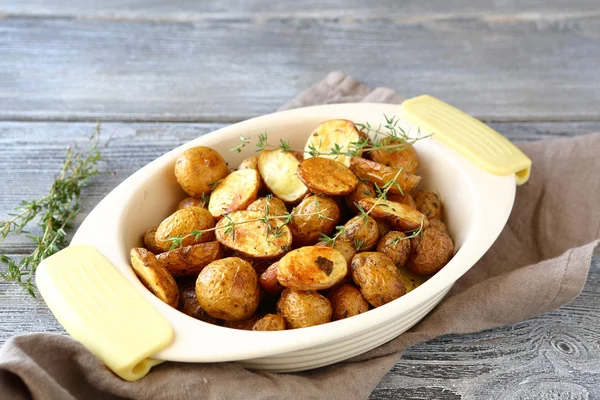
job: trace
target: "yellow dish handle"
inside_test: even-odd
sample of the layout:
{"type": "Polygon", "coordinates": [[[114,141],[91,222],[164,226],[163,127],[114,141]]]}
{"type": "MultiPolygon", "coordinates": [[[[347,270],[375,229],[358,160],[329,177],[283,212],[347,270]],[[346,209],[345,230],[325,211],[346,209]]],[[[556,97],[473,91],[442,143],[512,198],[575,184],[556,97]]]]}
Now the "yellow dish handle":
{"type": "Polygon", "coordinates": [[[516,185],[522,185],[529,179],[532,162],[525,154],[499,133],[480,121],[444,102],[429,95],[423,95],[405,101],[401,107],[401,116],[420,127],[429,133],[435,134],[434,137],[444,142],[468,158],[484,170],[496,175],[503,175],[516,174],[516,185]]]}
{"type": "Polygon", "coordinates": [[[125,380],[134,381],[144,377],[149,371],[151,367],[162,362],[148,357],[167,346],[173,341],[173,330],[168,322],[112,265],[95,247],[88,245],[73,245],[44,260],[40,265],[36,274],[36,284],[48,306],[59,322],[72,337],[80,342],[116,374],[125,380]]]}

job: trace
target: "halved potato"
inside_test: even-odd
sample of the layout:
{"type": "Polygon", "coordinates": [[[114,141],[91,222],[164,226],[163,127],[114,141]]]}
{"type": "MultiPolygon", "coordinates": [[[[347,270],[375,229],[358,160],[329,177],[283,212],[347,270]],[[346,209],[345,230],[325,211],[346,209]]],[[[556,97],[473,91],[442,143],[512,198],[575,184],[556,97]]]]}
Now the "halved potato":
{"type": "Polygon", "coordinates": [[[167,252],[162,253],[157,256],[157,261],[162,265],[174,276],[197,275],[205,266],[214,261],[223,257],[220,244],[216,241],[204,243],[178,248],[167,252]]]}
{"type": "Polygon", "coordinates": [[[271,198],[263,197],[256,200],[247,207],[247,210],[254,211],[259,211],[263,213],[268,209],[268,214],[274,216],[282,216],[286,214],[287,210],[286,206],[280,199],[276,198],[271,198]]]}
{"type": "MultiPolygon", "coordinates": [[[[417,209],[417,207],[414,199],[412,195],[408,194],[402,195],[403,194],[391,193],[388,192],[386,198],[387,196],[387,200],[391,201],[408,206],[413,209],[417,209]]],[[[375,196],[369,196],[372,197],[377,197],[375,196]]]]}
{"type": "Polygon", "coordinates": [[[282,226],[283,219],[270,219],[269,226],[260,220],[264,217],[264,213],[257,211],[251,211],[245,210],[231,213],[217,223],[216,238],[223,246],[238,252],[246,257],[259,258],[274,258],[279,256],[288,251],[292,242],[292,235],[289,227],[285,225],[282,226]],[[270,225],[271,232],[267,229],[270,225]]]}
{"type": "Polygon", "coordinates": [[[350,163],[350,168],[359,178],[366,179],[382,187],[395,178],[397,185],[390,185],[389,192],[393,193],[408,194],[417,187],[422,177],[394,168],[390,167],[359,157],[352,157],[350,163]],[[401,191],[398,186],[402,189],[401,191]]]}
{"type": "Polygon", "coordinates": [[[323,194],[331,196],[342,196],[350,193],[356,188],[358,181],[355,174],[347,167],[339,162],[325,158],[319,157],[317,158],[310,158],[301,162],[298,168],[298,176],[303,183],[308,187],[311,192],[319,194],[323,194]]]}
{"type": "MultiPolygon", "coordinates": [[[[178,210],[160,223],[155,235],[156,245],[164,251],[169,251],[173,242],[167,239],[180,236],[183,237],[189,234],[194,230],[204,230],[214,228],[214,219],[208,210],[204,208],[192,206],[184,209],[178,210]]],[[[209,231],[198,237],[194,236],[185,237],[182,242],[182,246],[187,246],[192,244],[208,242],[214,240],[214,231],[209,231]]]]}
{"type": "Polygon", "coordinates": [[[412,272],[405,266],[399,268],[402,278],[404,284],[406,289],[406,293],[407,293],[415,289],[421,285],[430,278],[429,276],[417,275],[412,272]]]}
{"type": "Polygon", "coordinates": [[[384,146],[398,146],[395,148],[377,150],[370,153],[370,157],[372,161],[391,167],[397,168],[401,168],[408,173],[412,174],[416,174],[419,168],[419,164],[416,150],[412,145],[408,144],[405,140],[398,137],[386,137],[381,140],[380,144],[384,146]]]}
{"type": "Polygon", "coordinates": [[[308,189],[298,177],[297,172],[300,163],[290,152],[285,153],[279,150],[265,150],[259,155],[258,166],[260,174],[268,189],[277,197],[287,203],[295,203],[299,201],[308,193],[308,189]]]}
{"type": "MultiPolygon", "coordinates": [[[[331,149],[338,145],[341,152],[346,152],[354,148],[353,144],[360,140],[359,132],[353,122],[348,120],[336,119],[338,120],[328,120],[317,127],[309,137],[305,146],[304,159],[311,158],[310,152],[313,147],[322,153],[331,153],[331,149]]],[[[350,164],[350,157],[343,155],[319,155],[319,157],[323,157],[335,160],[347,166],[350,164]]]]}
{"type": "Polygon", "coordinates": [[[428,226],[428,221],[426,217],[418,211],[403,204],[396,203],[388,200],[378,200],[374,198],[364,198],[359,201],[359,204],[367,211],[372,209],[369,214],[376,218],[385,218],[390,224],[393,229],[400,231],[407,231],[419,229],[423,223],[424,228],[428,226]]]}
{"type": "Polygon", "coordinates": [[[292,251],[288,253],[278,262],[277,273],[277,279],[282,286],[293,289],[306,291],[323,290],[331,287],[344,278],[347,272],[347,263],[345,257],[338,251],[329,247],[311,246],[307,246],[292,251]]]}
{"type": "Polygon", "coordinates": [[[144,234],[143,239],[144,247],[149,250],[153,253],[155,254],[159,254],[163,252],[163,251],[156,243],[156,237],[155,239],[157,227],[154,227],[149,230],[144,234]]]}
{"type": "Polygon", "coordinates": [[[144,285],[149,290],[161,300],[173,308],[177,308],[179,304],[179,289],[173,277],[166,268],[159,263],[151,252],[143,248],[133,248],[130,253],[131,262],[134,271],[140,280],[144,285]]]}
{"type": "Polygon", "coordinates": [[[260,178],[258,172],[252,169],[247,169],[233,172],[223,179],[213,191],[211,195],[208,207],[209,212],[216,218],[220,218],[225,214],[240,210],[244,210],[250,204],[256,200],[260,184],[260,178]]]}

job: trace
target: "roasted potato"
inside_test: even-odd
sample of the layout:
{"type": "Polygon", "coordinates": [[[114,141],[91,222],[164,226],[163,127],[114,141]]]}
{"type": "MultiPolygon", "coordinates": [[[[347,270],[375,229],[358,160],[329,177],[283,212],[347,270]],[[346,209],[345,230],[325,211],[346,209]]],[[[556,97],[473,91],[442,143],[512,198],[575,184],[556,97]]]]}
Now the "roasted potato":
{"type": "Polygon", "coordinates": [[[356,253],[356,248],[355,250],[354,244],[350,239],[343,237],[338,237],[333,244],[333,246],[329,246],[326,242],[320,242],[316,244],[316,246],[323,247],[331,247],[339,252],[343,255],[346,260],[348,267],[350,266],[350,263],[353,257],[356,253]]]}
{"type": "Polygon", "coordinates": [[[223,257],[223,253],[220,244],[216,241],[212,241],[183,247],[159,254],[156,260],[162,265],[174,276],[180,276],[197,275],[205,266],[214,261],[223,257]]]}
{"type": "Polygon", "coordinates": [[[274,331],[285,330],[285,320],[280,315],[274,314],[267,314],[253,325],[252,330],[257,331],[274,331]]]}
{"type": "Polygon", "coordinates": [[[404,233],[397,231],[390,231],[379,240],[377,247],[377,251],[387,256],[399,267],[404,266],[408,258],[411,248],[410,241],[404,233]]]}
{"type": "Polygon", "coordinates": [[[198,302],[195,289],[195,280],[179,284],[180,296],[179,310],[185,314],[208,323],[218,325],[220,321],[206,313],[206,311],[201,308],[198,302]]]}
{"type": "Polygon", "coordinates": [[[409,270],[406,265],[399,268],[406,291],[408,293],[423,284],[430,276],[426,276],[415,274],[409,270]]]}
{"type": "Polygon", "coordinates": [[[212,262],[203,269],[198,276],[196,283],[196,293],[200,306],[210,315],[216,318],[232,321],[248,319],[256,312],[260,298],[260,292],[257,273],[248,262],[236,257],[230,257],[212,262]]]}
{"type": "Polygon", "coordinates": [[[238,167],[238,170],[242,170],[251,169],[257,171],[259,171],[258,166],[258,156],[252,156],[243,160],[238,167]]]}
{"type": "Polygon", "coordinates": [[[322,196],[310,196],[303,199],[299,205],[295,207],[293,212],[294,216],[289,226],[293,234],[293,240],[294,246],[301,245],[312,245],[317,243],[322,234],[329,235],[333,232],[340,218],[340,211],[338,205],[330,198],[322,196]]]}
{"type": "Polygon", "coordinates": [[[413,195],[417,210],[424,214],[428,219],[436,219],[441,220],[443,212],[443,205],[441,200],[437,194],[432,192],[420,190],[413,195]]]}
{"type": "Polygon", "coordinates": [[[379,234],[377,224],[374,219],[369,216],[365,217],[359,215],[352,218],[344,225],[346,229],[344,233],[340,236],[350,239],[353,243],[357,251],[367,251],[373,249],[377,244],[379,234]]]}
{"type": "Polygon", "coordinates": [[[347,167],[342,163],[326,158],[318,157],[316,158],[309,158],[301,162],[298,168],[297,174],[300,179],[308,188],[312,193],[334,196],[341,196],[349,194],[356,188],[358,181],[355,174],[347,167]]]}
{"type": "Polygon", "coordinates": [[[401,151],[393,148],[377,150],[370,153],[370,157],[372,161],[391,167],[401,169],[410,174],[417,174],[419,167],[417,153],[413,146],[409,144],[403,139],[395,137],[387,137],[381,140],[380,144],[384,146],[401,146],[401,151]]]}
{"type": "Polygon", "coordinates": [[[454,246],[452,240],[448,234],[437,229],[429,228],[424,230],[423,234],[411,239],[411,251],[407,265],[407,268],[415,274],[424,275],[431,275],[437,272],[445,266],[452,257],[454,250],[454,246]]]}
{"type": "Polygon", "coordinates": [[[282,293],[276,307],[277,314],[283,317],[286,323],[286,328],[291,329],[301,328],[323,324],[331,321],[332,312],[332,308],[328,299],[316,292],[309,292],[296,290],[287,288],[282,293]]]}
{"type": "MultiPolygon", "coordinates": [[[[412,196],[409,194],[403,194],[405,195],[394,193],[389,193],[386,195],[387,199],[387,200],[395,202],[401,204],[403,204],[413,209],[416,209],[416,205],[414,200],[412,196]]],[[[375,196],[370,196],[373,197],[377,197],[375,196]]]]}
{"type": "Polygon", "coordinates": [[[226,321],[225,320],[223,326],[231,329],[246,330],[252,330],[253,327],[255,323],[261,319],[261,315],[254,315],[249,318],[244,320],[226,321]]]}
{"type": "Polygon", "coordinates": [[[198,199],[193,197],[186,197],[178,204],[177,209],[178,210],[179,210],[190,207],[201,207],[205,208],[209,205],[202,199],[198,199]]]}
{"type": "Polygon", "coordinates": [[[380,238],[384,236],[393,229],[391,227],[390,225],[386,220],[380,219],[376,219],[379,235],[380,238]]]}
{"type": "Polygon", "coordinates": [[[282,225],[284,220],[274,219],[270,219],[268,225],[260,219],[264,218],[264,213],[257,211],[249,211],[245,210],[231,213],[227,217],[220,220],[217,224],[216,237],[219,242],[224,246],[240,253],[247,257],[258,258],[275,258],[285,253],[290,249],[292,242],[292,235],[290,229],[287,225],[282,225]]]}
{"type": "Polygon", "coordinates": [[[366,252],[355,255],[352,261],[351,266],[353,280],[360,289],[361,294],[369,303],[375,307],[379,307],[404,295],[406,291],[401,275],[398,269],[390,258],[383,254],[378,252],[366,252]]]}
{"type": "Polygon", "coordinates": [[[268,214],[274,216],[282,216],[287,213],[287,209],[284,203],[280,199],[271,197],[263,197],[256,200],[247,207],[247,210],[252,211],[259,211],[263,213],[263,215],[268,208],[268,214]]]}
{"type": "Polygon", "coordinates": [[[350,163],[350,169],[355,173],[358,178],[369,180],[380,187],[384,187],[389,182],[395,180],[396,184],[389,187],[389,192],[403,194],[409,193],[418,186],[422,177],[411,174],[405,171],[390,167],[359,157],[352,157],[350,163]]]}
{"type": "Polygon", "coordinates": [[[449,232],[447,227],[444,222],[439,219],[433,219],[429,220],[429,228],[431,228],[436,229],[449,235],[449,232]]]}
{"type": "Polygon", "coordinates": [[[297,173],[299,162],[292,154],[278,150],[265,150],[259,155],[258,165],[260,174],[268,189],[277,197],[287,203],[297,203],[308,193],[308,189],[298,177],[297,173]]]}
{"type": "Polygon", "coordinates": [[[263,290],[271,294],[279,294],[284,288],[277,279],[277,274],[278,262],[275,262],[264,271],[259,277],[259,283],[263,290]]]}
{"type": "MultiPolygon", "coordinates": [[[[346,120],[328,120],[317,127],[309,137],[306,143],[304,157],[306,159],[312,157],[311,152],[314,149],[322,153],[331,153],[332,148],[339,146],[340,152],[346,152],[355,148],[354,143],[358,142],[360,138],[358,130],[352,121],[346,120]]],[[[349,167],[349,157],[342,155],[319,155],[319,157],[324,157],[335,160],[349,167]]]]}
{"type": "Polygon", "coordinates": [[[172,243],[168,238],[180,236],[184,237],[182,242],[183,246],[206,242],[214,240],[214,232],[210,231],[204,233],[198,237],[194,236],[185,237],[189,234],[194,230],[204,230],[213,228],[215,226],[213,217],[207,209],[199,207],[189,207],[177,211],[163,221],[158,227],[155,235],[156,245],[164,251],[168,251],[171,247],[172,243]]]}
{"type": "Polygon", "coordinates": [[[355,189],[349,194],[345,196],[345,200],[347,205],[354,213],[360,212],[356,205],[362,199],[368,197],[376,197],[377,195],[372,183],[368,181],[363,181],[359,180],[357,185],[355,189]]]}
{"type": "Polygon", "coordinates": [[[225,161],[219,153],[209,147],[199,146],[187,150],[176,160],[175,167],[175,175],[178,182],[182,188],[188,195],[199,199],[203,194],[209,194],[212,190],[214,185],[229,174],[229,170],[225,161]]]}
{"type": "Polygon", "coordinates": [[[343,285],[331,290],[327,295],[332,307],[332,321],[348,318],[365,312],[369,310],[369,303],[364,298],[358,289],[353,284],[345,284],[343,285]]]}
{"type": "Polygon", "coordinates": [[[374,218],[383,218],[387,220],[392,228],[401,231],[407,231],[419,229],[421,226],[426,227],[428,224],[428,220],[419,212],[405,205],[386,200],[380,200],[373,198],[364,198],[359,201],[360,206],[367,210],[371,210],[370,213],[374,218]]]}
{"type": "Polygon", "coordinates": [[[156,243],[156,238],[155,238],[157,227],[154,227],[149,230],[145,233],[143,237],[143,241],[144,247],[150,251],[155,254],[159,254],[163,252],[163,251],[156,243]]]}
{"type": "Polygon", "coordinates": [[[213,191],[210,197],[208,208],[209,212],[216,218],[219,219],[225,214],[240,210],[244,210],[253,202],[257,199],[258,192],[260,184],[260,178],[258,172],[252,169],[247,169],[233,172],[220,182],[213,191]]]}
{"type": "Polygon", "coordinates": [[[161,300],[173,308],[177,308],[179,304],[179,289],[173,277],[156,259],[153,253],[143,248],[133,248],[130,253],[131,262],[134,271],[144,286],[161,300]]]}
{"type": "Polygon", "coordinates": [[[283,256],[278,263],[277,272],[277,279],[282,286],[293,289],[306,291],[327,289],[333,286],[345,277],[347,272],[347,262],[343,255],[338,251],[330,247],[312,246],[306,246],[292,251],[283,256]]]}

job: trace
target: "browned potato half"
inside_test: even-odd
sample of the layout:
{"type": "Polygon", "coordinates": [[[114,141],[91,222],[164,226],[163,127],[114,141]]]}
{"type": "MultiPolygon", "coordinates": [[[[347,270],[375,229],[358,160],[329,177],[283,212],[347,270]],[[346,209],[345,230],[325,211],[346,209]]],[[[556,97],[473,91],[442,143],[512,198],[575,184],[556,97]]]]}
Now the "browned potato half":
{"type": "Polygon", "coordinates": [[[355,248],[359,247],[356,251],[367,251],[373,249],[377,244],[379,233],[377,225],[374,219],[369,216],[366,219],[361,216],[356,216],[352,218],[345,224],[346,230],[341,236],[349,239],[354,243],[355,248]]]}
{"type": "Polygon", "coordinates": [[[326,158],[319,157],[315,158],[309,158],[301,162],[298,168],[298,176],[303,183],[314,193],[332,196],[341,196],[349,194],[356,188],[358,181],[355,174],[347,167],[339,162],[326,158]]]}
{"type": "Polygon", "coordinates": [[[271,197],[263,197],[256,200],[247,207],[247,210],[252,211],[259,211],[263,213],[268,209],[268,214],[274,216],[282,216],[287,213],[287,209],[284,203],[280,199],[271,197]]]}
{"type": "Polygon", "coordinates": [[[246,330],[252,330],[252,329],[254,325],[261,317],[258,315],[254,315],[248,319],[243,320],[229,321],[225,321],[223,325],[223,326],[231,329],[246,330]]]}
{"type": "Polygon", "coordinates": [[[286,323],[286,328],[291,329],[301,328],[323,324],[331,321],[332,309],[330,302],[323,296],[316,292],[309,292],[296,290],[287,288],[282,293],[276,307],[277,314],[283,317],[286,323]]]}
{"type": "Polygon", "coordinates": [[[206,311],[201,308],[198,302],[195,289],[195,281],[190,281],[179,285],[180,295],[180,299],[179,310],[187,315],[211,324],[219,324],[219,320],[207,314],[206,311]]]}
{"type": "Polygon", "coordinates": [[[335,201],[330,198],[321,196],[310,196],[303,199],[299,205],[295,207],[293,212],[294,216],[289,226],[293,234],[293,238],[294,246],[301,245],[312,245],[317,243],[322,234],[329,235],[333,232],[340,218],[340,211],[338,206],[335,201]]]}
{"type": "Polygon", "coordinates": [[[442,219],[443,209],[443,205],[441,200],[437,194],[432,192],[420,190],[413,195],[417,210],[424,214],[428,219],[442,219]]]}
{"type": "Polygon", "coordinates": [[[447,227],[444,222],[439,219],[433,219],[429,220],[429,228],[431,228],[436,229],[449,235],[449,232],[447,227]]]}
{"type": "Polygon", "coordinates": [[[238,170],[242,170],[251,169],[258,171],[258,156],[252,156],[243,160],[240,164],[238,168],[238,170]]]}
{"type": "Polygon", "coordinates": [[[368,197],[376,197],[376,192],[373,186],[373,184],[367,181],[359,181],[355,189],[349,194],[345,198],[346,204],[353,212],[358,213],[359,211],[356,205],[362,199],[368,197]]]}
{"type": "Polygon", "coordinates": [[[265,150],[259,155],[258,165],[261,176],[269,190],[277,197],[287,203],[295,203],[302,199],[307,193],[308,189],[298,177],[297,173],[299,162],[292,154],[288,152],[284,153],[279,150],[265,150]]]}
{"type": "Polygon", "coordinates": [[[353,279],[363,296],[369,303],[375,307],[379,307],[404,295],[406,291],[401,275],[398,269],[390,258],[383,254],[378,252],[363,252],[354,256],[351,266],[353,279]]]}
{"type": "Polygon", "coordinates": [[[285,330],[285,320],[280,315],[274,314],[267,314],[253,325],[252,330],[257,331],[274,331],[285,330]]]}
{"type": "Polygon", "coordinates": [[[216,241],[212,241],[183,247],[159,254],[156,260],[162,265],[174,276],[197,275],[205,266],[214,261],[223,257],[223,253],[220,244],[216,241]]]}
{"type": "Polygon", "coordinates": [[[149,230],[144,234],[143,239],[144,247],[150,251],[155,254],[159,254],[163,252],[163,251],[156,243],[156,239],[155,237],[157,228],[155,227],[149,230]]]}
{"type": "Polygon", "coordinates": [[[359,204],[366,210],[371,210],[370,213],[374,218],[385,218],[390,224],[391,228],[401,231],[407,231],[419,229],[422,224],[425,228],[428,222],[426,217],[425,217],[419,212],[405,205],[386,200],[380,200],[373,198],[366,198],[359,201],[359,204]]]}
{"type": "Polygon", "coordinates": [[[199,198],[204,194],[209,194],[212,190],[214,184],[218,182],[229,174],[229,170],[225,161],[218,152],[208,147],[200,146],[186,150],[176,161],[175,166],[175,175],[177,180],[184,191],[190,196],[199,198]]]}
{"type": "MultiPolygon", "coordinates": [[[[199,207],[189,207],[184,209],[178,210],[162,222],[157,229],[155,236],[157,246],[164,251],[168,251],[173,243],[167,239],[181,235],[183,238],[194,230],[204,230],[214,228],[214,219],[207,209],[199,207]]],[[[182,244],[184,246],[198,243],[202,243],[215,240],[213,231],[203,233],[200,237],[190,236],[183,239],[182,244]]]]}
{"type": "Polygon", "coordinates": [[[279,236],[268,232],[268,225],[259,219],[264,218],[264,213],[257,211],[249,211],[245,210],[231,213],[227,217],[220,220],[217,225],[216,236],[217,240],[224,246],[240,253],[247,257],[258,258],[274,258],[279,256],[288,251],[292,243],[292,235],[290,229],[287,225],[283,225],[283,219],[269,219],[269,225],[272,233],[279,230],[279,236]]]}
{"type": "MultiPolygon", "coordinates": [[[[391,201],[408,206],[413,209],[417,209],[415,202],[413,198],[410,194],[405,194],[405,195],[394,193],[388,193],[386,197],[387,197],[387,200],[391,201]]],[[[377,197],[375,196],[370,196],[373,197],[377,197]]]]}
{"type": "MultiPolygon", "coordinates": [[[[304,157],[306,159],[312,157],[310,153],[312,148],[322,153],[331,153],[332,147],[339,146],[341,152],[347,152],[355,147],[351,144],[358,142],[360,138],[358,130],[352,121],[339,119],[337,120],[328,120],[317,127],[309,137],[306,143],[304,157]]],[[[349,157],[342,155],[319,155],[319,157],[324,157],[335,160],[349,167],[349,157]]]]}
{"type": "Polygon", "coordinates": [[[278,261],[269,267],[259,276],[259,283],[263,290],[269,293],[273,294],[277,294],[281,292],[284,288],[277,279],[277,275],[278,261]]]}
{"type": "Polygon", "coordinates": [[[333,246],[328,246],[328,244],[324,242],[320,242],[316,244],[316,246],[325,247],[331,247],[336,250],[337,250],[343,255],[347,262],[348,268],[352,259],[356,252],[354,245],[349,239],[342,237],[338,237],[334,242],[333,246]]]}
{"type": "Polygon", "coordinates": [[[437,272],[444,267],[453,256],[454,248],[453,242],[449,235],[436,229],[428,228],[423,231],[422,235],[416,237],[411,240],[411,253],[406,267],[415,274],[424,275],[431,275],[437,272]]]}
{"type": "Polygon", "coordinates": [[[358,157],[352,157],[350,164],[350,168],[359,178],[366,179],[376,184],[380,187],[384,187],[389,182],[395,179],[396,185],[390,185],[389,192],[394,193],[409,193],[418,186],[422,177],[411,174],[405,171],[386,166],[373,161],[358,157]],[[400,186],[401,190],[396,186],[400,186]]]}
{"type": "Polygon", "coordinates": [[[252,169],[247,169],[233,172],[221,181],[213,191],[209,201],[208,210],[215,218],[221,218],[224,214],[228,214],[234,211],[243,210],[256,200],[260,184],[260,178],[258,172],[252,169]]]}
{"type": "Polygon", "coordinates": [[[143,248],[133,248],[130,253],[131,262],[135,273],[143,284],[149,290],[161,300],[173,308],[177,308],[179,304],[179,290],[173,277],[156,259],[153,253],[143,248]]]}
{"type": "Polygon", "coordinates": [[[312,246],[307,246],[292,251],[288,253],[278,262],[277,273],[277,279],[282,286],[293,289],[306,291],[327,289],[333,286],[346,276],[347,270],[347,265],[346,260],[340,252],[330,247],[312,246]]]}
{"type": "Polygon", "coordinates": [[[390,231],[379,240],[377,247],[377,251],[386,255],[399,267],[403,266],[407,260],[411,249],[410,241],[404,233],[396,231],[390,231]]]}
{"type": "Polygon", "coordinates": [[[390,167],[401,168],[406,172],[412,174],[417,174],[419,167],[417,153],[413,146],[407,143],[404,139],[391,137],[386,137],[379,142],[383,146],[400,146],[396,148],[382,149],[370,153],[371,160],[390,167]],[[401,150],[397,150],[397,148],[401,148],[401,150]]]}
{"type": "Polygon", "coordinates": [[[202,199],[198,199],[191,197],[187,197],[181,201],[178,205],[177,210],[179,210],[190,207],[201,207],[205,208],[207,207],[207,203],[202,199]]]}
{"type": "Polygon", "coordinates": [[[369,310],[369,303],[364,298],[358,289],[351,284],[346,284],[334,289],[328,293],[327,298],[330,300],[333,312],[332,313],[332,321],[348,318],[365,312],[369,310]]]}
{"type": "Polygon", "coordinates": [[[242,320],[250,318],[256,311],[260,298],[260,292],[257,275],[251,264],[237,257],[230,257],[212,262],[201,271],[196,282],[196,293],[200,306],[211,316],[226,320],[242,320]]]}

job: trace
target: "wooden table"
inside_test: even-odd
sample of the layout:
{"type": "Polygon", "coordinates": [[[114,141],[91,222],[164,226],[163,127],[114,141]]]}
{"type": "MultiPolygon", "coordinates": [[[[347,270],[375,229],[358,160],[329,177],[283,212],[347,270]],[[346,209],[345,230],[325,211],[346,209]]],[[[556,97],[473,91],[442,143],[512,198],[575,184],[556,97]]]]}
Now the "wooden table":
{"type": "MultiPolygon", "coordinates": [[[[0,218],[22,199],[34,199],[46,192],[63,160],[66,145],[83,141],[98,119],[112,142],[103,152],[116,176],[105,175],[94,180],[85,191],[80,222],[101,198],[132,172],[173,147],[222,126],[261,114],[269,113],[332,70],[342,69],[372,86],[391,86],[407,97],[427,92],[485,120],[512,140],[535,140],[600,132],[600,11],[597,0],[449,1],[350,0],[345,2],[306,0],[290,2],[231,1],[53,0],[4,0],[0,2],[0,166],[0,218]]],[[[445,336],[410,349],[371,395],[373,399],[400,398],[600,398],[600,257],[596,256],[584,291],[571,305],[522,323],[476,334],[445,336]]],[[[0,284],[0,343],[19,332],[62,330],[41,300],[33,300],[13,285],[0,284]]],[[[26,240],[8,240],[3,251],[17,256],[32,250],[26,240]]]]}

